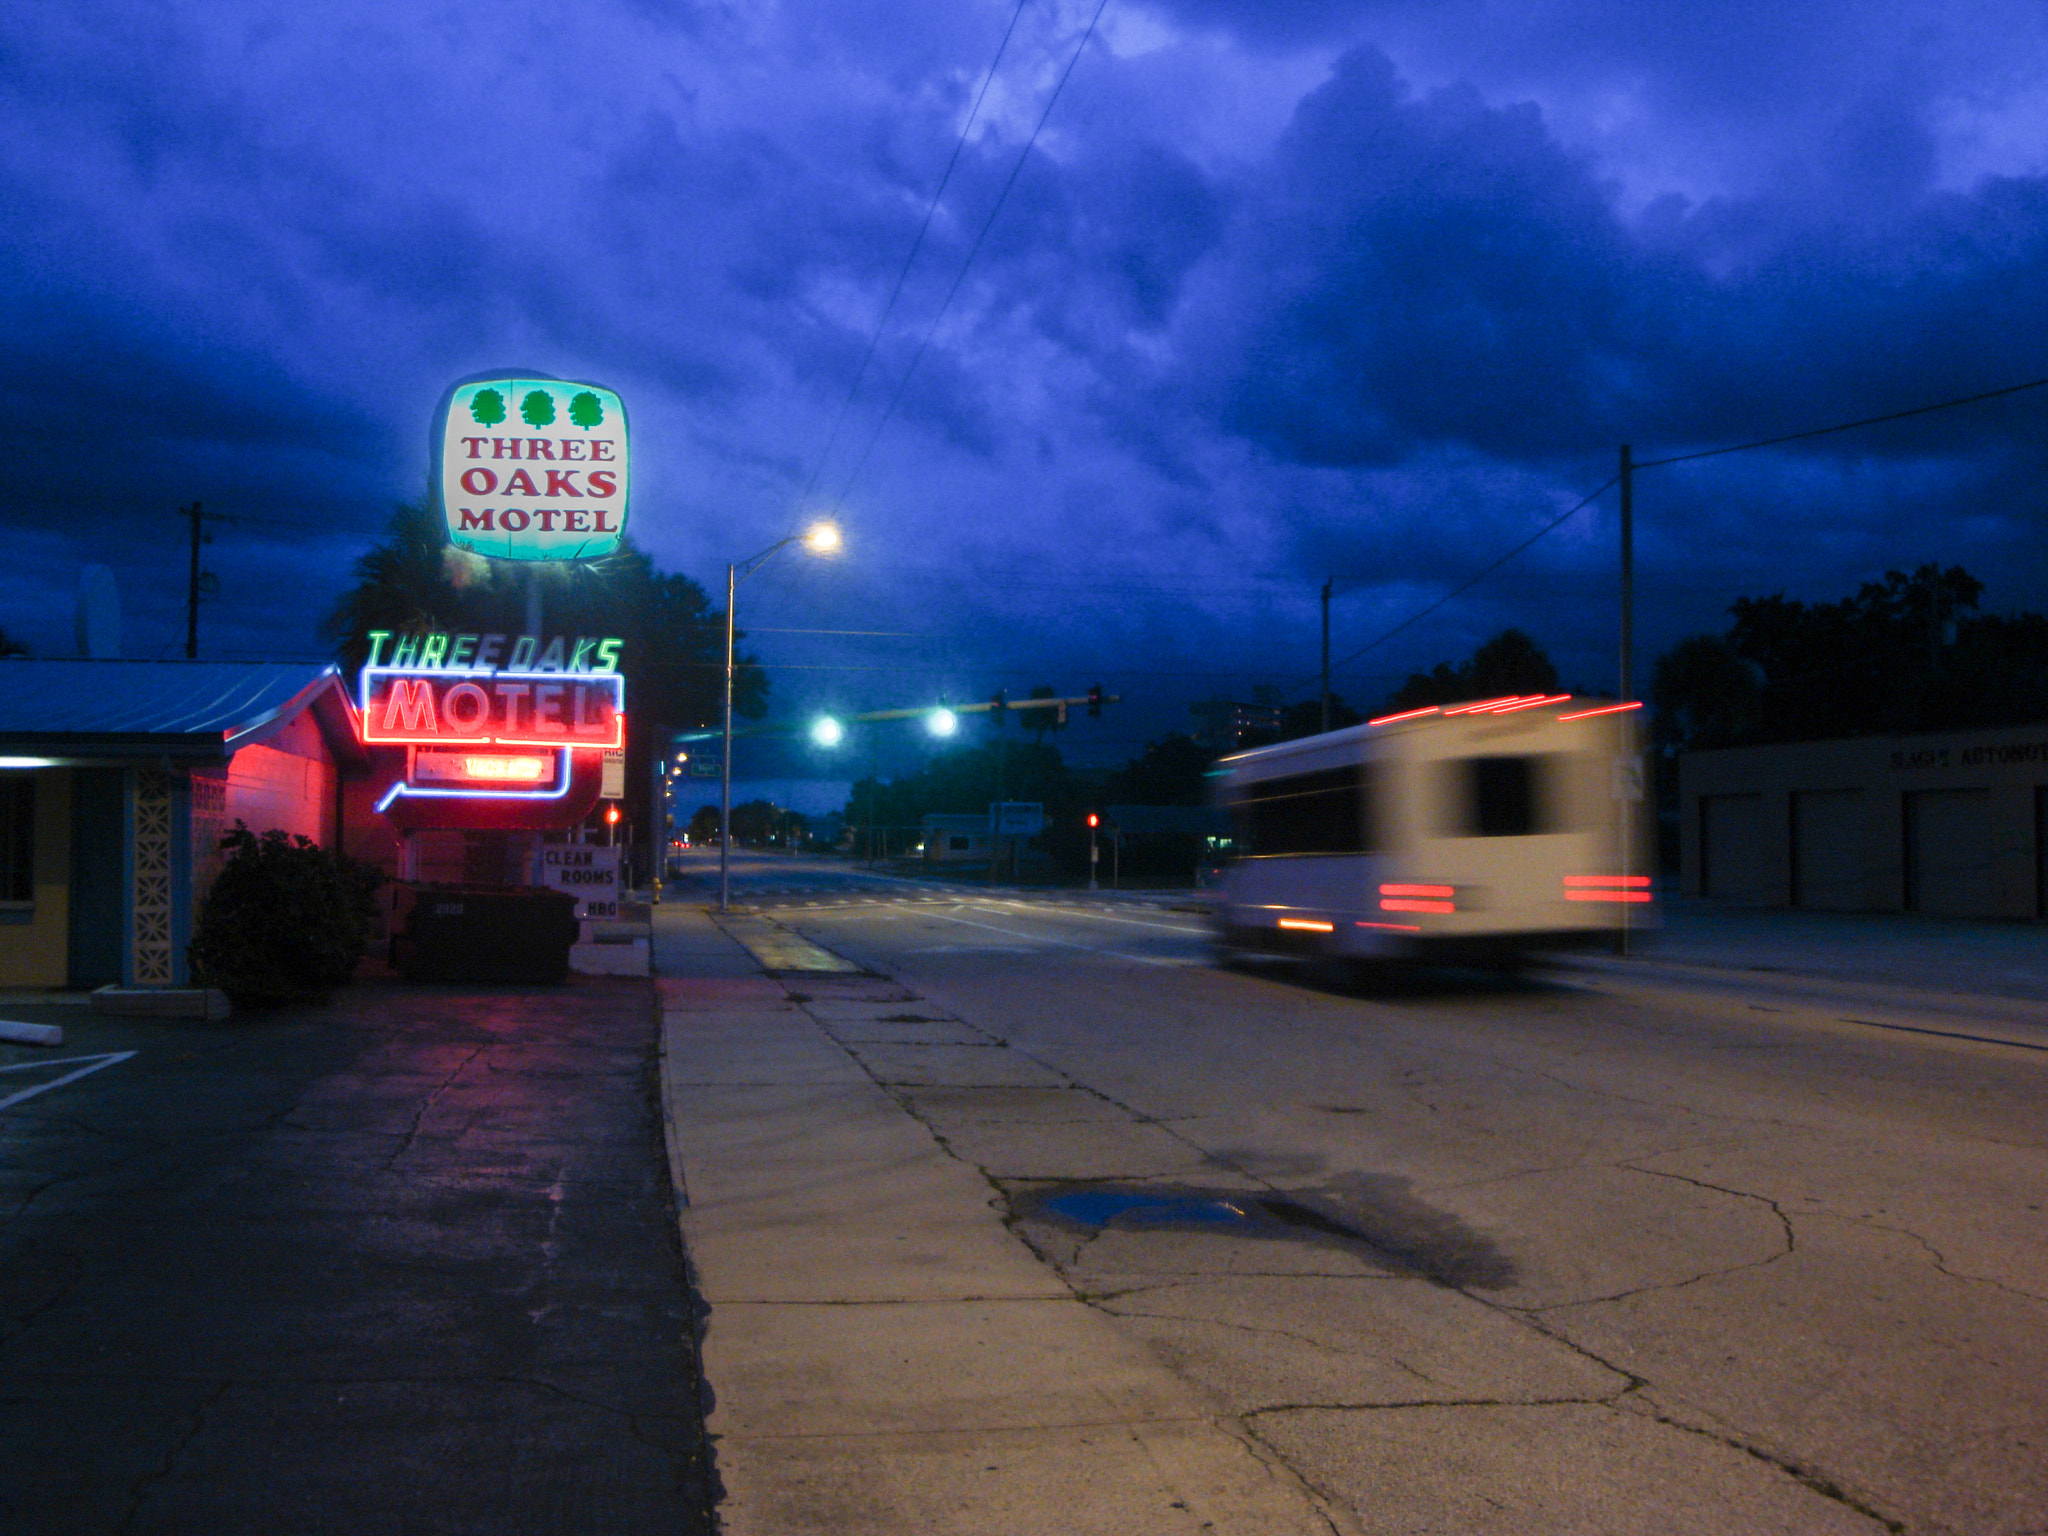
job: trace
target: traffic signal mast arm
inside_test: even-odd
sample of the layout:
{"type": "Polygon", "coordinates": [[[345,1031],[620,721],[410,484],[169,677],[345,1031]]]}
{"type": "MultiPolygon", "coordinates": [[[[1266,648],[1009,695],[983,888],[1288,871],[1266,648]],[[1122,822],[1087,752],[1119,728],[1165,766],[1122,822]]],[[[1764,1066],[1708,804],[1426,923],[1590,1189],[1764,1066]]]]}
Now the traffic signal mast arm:
{"type": "MultiPolygon", "coordinates": [[[[1089,704],[1093,702],[1112,703],[1121,701],[1118,695],[1097,694],[1063,698],[1027,698],[1008,700],[999,707],[994,700],[977,703],[943,706],[956,715],[993,712],[999,708],[1010,711],[1089,704]]],[[[853,722],[868,722],[920,718],[930,714],[939,706],[926,705],[916,707],[864,712],[841,717],[853,722]]]]}
{"type": "MultiPolygon", "coordinates": [[[[1061,707],[1079,705],[1087,706],[1091,715],[1098,715],[1102,704],[1120,702],[1120,696],[1102,693],[1098,688],[1085,695],[1062,698],[1029,698],[1006,701],[999,705],[995,700],[957,705],[927,705],[871,711],[836,717],[848,724],[926,718],[942,708],[955,715],[1061,707]]],[[[800,734],[789,727],[757,725],[735,728],[733,737],[781,737],[800,734]]],[[[671,732],[670,740],[677,746],[718,739],[722,732],[707,729],[671,732]]]]}

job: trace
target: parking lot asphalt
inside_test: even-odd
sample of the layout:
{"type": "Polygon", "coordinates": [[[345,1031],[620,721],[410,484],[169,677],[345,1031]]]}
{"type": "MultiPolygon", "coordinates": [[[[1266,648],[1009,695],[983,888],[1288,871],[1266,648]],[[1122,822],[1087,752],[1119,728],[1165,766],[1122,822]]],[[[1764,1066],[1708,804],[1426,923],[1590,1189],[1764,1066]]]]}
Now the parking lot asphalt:
{"type": "Polygon", "coordinates": [[[705,1450],[696,1304],[687,1288],[656,1095],[656,1018],[648,982],[581,977],[562,988],[467,988],[358,983],[327,1006],[215,1022],[105,1019],[80,1006],[0,1004],[0,1017],[65,1027],[62,1047],[0,1046],[0,1531],[408,1536],[626,1531],[709,1533],[714,1490],[705,1450]]]}

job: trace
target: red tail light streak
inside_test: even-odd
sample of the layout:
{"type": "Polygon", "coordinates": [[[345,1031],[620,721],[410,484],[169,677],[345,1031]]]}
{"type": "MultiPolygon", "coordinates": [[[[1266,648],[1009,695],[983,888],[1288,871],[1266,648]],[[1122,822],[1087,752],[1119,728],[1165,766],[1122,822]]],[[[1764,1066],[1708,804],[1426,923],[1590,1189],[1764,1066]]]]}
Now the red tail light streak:
{"type": "Polygon", "coordinates": [[[1564,893],[1567,900],[1638,904],[1652,902],[1651,877],[1647,875],[1568,875],[1563,877],[1564,893]]]}
{"type": "Polygon", "coordinates": [[[1380,900],[1379,907],[1381,911],[1449,914],[1456,912],[1454,886],[1441,884],[1387,883],[1379,887],[1380,900]]]}

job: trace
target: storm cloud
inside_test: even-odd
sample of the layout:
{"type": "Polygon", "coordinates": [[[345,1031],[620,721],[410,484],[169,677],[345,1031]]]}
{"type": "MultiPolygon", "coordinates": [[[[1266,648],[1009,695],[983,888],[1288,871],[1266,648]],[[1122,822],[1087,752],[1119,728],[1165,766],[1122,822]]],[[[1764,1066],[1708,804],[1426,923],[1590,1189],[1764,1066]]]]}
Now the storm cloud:
{"type": "MultiPolygon", "coordinates": [[[[1394,627],[1606,482],[1623,441],[1651,460],[1897,411],[2043,376],[2048,321],[2048,31],[2037,8],[1999,3],[1800,6],[1113,0],[1077,60],[1094,2],[598,4],[588,8],[108,3],[15,9],[0,26],[0,437],[11,471],[1,513],[31,563],[0,584],[0,623],[50,654],[66,649],[78,566],[104,559],[120,574],[133,654],[173,653],[182,639],[181,504],[230,515],[207,554],[223,585],[202,619],[213,654],[315,654],[315,624],[394,502],[423,488],[428,414],[451,378],[505,364],[603,380],[629,399],[639,440],[632,530],[663,564],[706,583],[819,508],[847,523],[844,561],[770,566],[745,600],[782,709],[879,707],[1103,680],[1135,704],[1097,754],[1185,721],[1188,700],[1313,674],[1317,588],[1335,577],[1340,653],[1394,627]],[[1002,62],[961,139],[1013,10],[1002,62]]],[[[1646,649],[1715,622],[1732,598],[1770,589],[1830,598],[1894,565],[1962,563],[1988,580],[1987,607],[2045,607],[2042,393],[1643,474],[1638,491],[1646,649]]],[[[1612,676],[1612,495],[1349,671],[1341,685],[1362,700],[1510,622],[1539,637],[1576,679],[1612,676]]]]}

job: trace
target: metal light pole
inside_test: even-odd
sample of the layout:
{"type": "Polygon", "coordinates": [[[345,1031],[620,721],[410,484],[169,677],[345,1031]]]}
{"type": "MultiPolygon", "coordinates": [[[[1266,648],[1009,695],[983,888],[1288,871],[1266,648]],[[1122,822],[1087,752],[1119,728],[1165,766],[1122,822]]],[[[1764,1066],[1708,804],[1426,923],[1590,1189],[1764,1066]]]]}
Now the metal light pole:
{"type": "MultiPolygon", "coordinates": [[[[1619,694],[1622,703],[1633,702],[1633,513],[1632,484],[1634,468],[1631,445],[1623,444],[1619,452],[1620,621],[1619,626],[1619,694]]],[[[1625,881],[1633,872],[1631,840],[1635,813],[1633,799],[1620,799],[1620,867],[1625,881]]],[[[1616,952],[1625,957],[1630,954],[1630,912],[1627,904],[1622,904],[1616,952]]]]}
{"type": "Polygon", "coordinates": [[[1331,730],[1330,634],[1330,603],[1334,581],[1327,578],[1321,592],[1321,708],[1320,727],[1323,734],[1331,730]]]}
{"type": "Polygon", "coordinates": [[[841,535],[835,524],[821,521],[800,533],[787,536],[742,563],[728,565],[725,633],[720,819],[719,911],[729,911],[729,871],[731,846],[730,815],[735,628],[734,607],[738,579],[750,574],[785,545],[800,541],[816,554],[828,554],[840,548],[841,535]]]}

